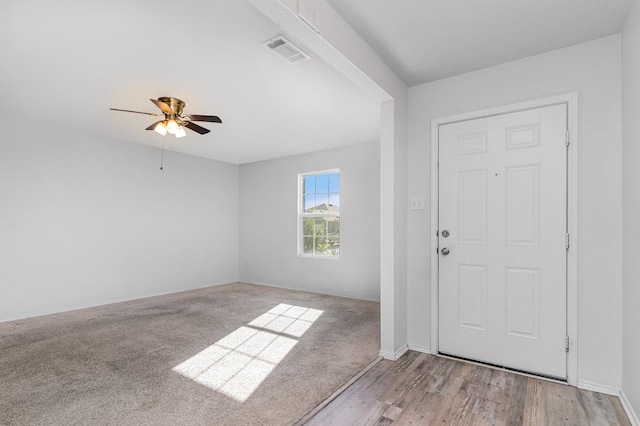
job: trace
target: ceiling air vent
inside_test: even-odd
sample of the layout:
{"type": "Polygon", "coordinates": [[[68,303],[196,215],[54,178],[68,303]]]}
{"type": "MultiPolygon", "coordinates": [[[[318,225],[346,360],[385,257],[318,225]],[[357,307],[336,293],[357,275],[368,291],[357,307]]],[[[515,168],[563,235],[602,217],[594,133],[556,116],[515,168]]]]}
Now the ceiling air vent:
{"type": "Polygon", "coordinates": [[[290,41],[282,36],[280,35],[267,41],[262,43],[291,63],[296,63],[306,59],[310,58],[308,55],[290,41]]]}

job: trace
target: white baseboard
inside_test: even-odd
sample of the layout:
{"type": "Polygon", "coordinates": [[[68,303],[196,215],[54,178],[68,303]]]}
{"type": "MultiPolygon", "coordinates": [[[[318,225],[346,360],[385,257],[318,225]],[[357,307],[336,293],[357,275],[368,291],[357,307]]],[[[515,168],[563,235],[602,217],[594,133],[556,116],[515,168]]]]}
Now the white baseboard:
{"type": "Polygon", "coordinates": [[[581,389],[601,393],[614,396],[620,396],[620,389],[605,385],[603,385],[587,381],[578,381],[577,388],[581,389]]]}
{"type": "Polygon", "coordinates": [[[411,350],[427,354],[432,354],[430,348],[418,345],[408,344],[408,349],[411,350]]]}
{"type": "Polygon", "coordinates": [[[640,421],[638,416],[635,412],[631,404],[625,395],[624,391],[620,391],[619,397],[622,405],[632,425],[633,426],[640,426],[640,421]]]}
{"type": "Polygon", "coordinates": [[[631,404],[622,390],[613,387],[586,381],[578,381],[578,388],[590,391],[597,392],[618,397],[632,425],[633,426],[640,426],[640,421],[631,404]]]}
{"type": "Polygon", "coordinates": [[[394,353],[387,352],[381,350],[379,354],[381,356],[386,359],[394,361],[398,360],[401,356],[405,354],[409,349],[407,345],[404,345],[394,353]]]}
{"type": "Polygon", "coordinates": [[[350,294],[346,293],[334,292],[323,291],[315,289],[303,288],[292,286],[288,286],[278,285],[271,283],[257,281],[241,280],[238,282],[244,283],[277,288],[313,293],[347,298],[367,301],[380,302],[380,298],[374,298],[350,294]]]}
{"type": "Polygon", "coordinates": [[[130,297],[109,299],[86,304],[82,304],[67,306],[57,309],[41,311],[30,312],[19,316],[2,318],[0,316],[0,323],[5,322],[9,322],[23,320],[36,317],[48,315],[57,314],[83,309],[93,308],[111,304],[126,302],[153,297],[164,296],[189,291],[196,290],[223,285],[232,284],[238,282],[236,279],[228,282],[210,283],[201,286],[189,287],[162,292],[143,294],[130,297]]]}

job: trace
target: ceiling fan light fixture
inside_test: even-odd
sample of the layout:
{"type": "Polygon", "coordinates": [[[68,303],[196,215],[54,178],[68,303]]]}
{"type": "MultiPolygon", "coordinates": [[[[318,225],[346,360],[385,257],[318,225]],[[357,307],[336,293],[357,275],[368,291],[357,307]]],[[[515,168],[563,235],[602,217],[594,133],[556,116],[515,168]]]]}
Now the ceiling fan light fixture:
{"type": "Polygon", "coordinates": [[[165,136],[167,132],[167,128],[164,122],[159,122],[155,127],[153,130],[159,134],[163,136],[165,136]]]}
{"type": "Polygon", "coordinates": [[[170,119],[167,124],[166,127],[168,132],[175,135],[178,130],[180,127],[176,121],[177,120],[171,119],[170,119]]]}
{"type": "Polygon", "coordinates": [[[177,130],[175,132],[175,137],[177,138],[181,138],[187,135],[186,131],[185,130],[182,126],[179,126],[177,130]]]}

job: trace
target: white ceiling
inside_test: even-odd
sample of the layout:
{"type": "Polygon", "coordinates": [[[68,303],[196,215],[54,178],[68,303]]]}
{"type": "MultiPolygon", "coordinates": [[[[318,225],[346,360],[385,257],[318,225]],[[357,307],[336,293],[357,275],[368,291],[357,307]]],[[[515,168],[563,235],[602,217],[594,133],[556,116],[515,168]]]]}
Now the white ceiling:
{"type": "MultiPolygon", "coordinates": [[[[279,34],[278,27],[244,0],[114,0],[97,2],[82,0],[3,0],[0,16],[0,113],[35,122],[44,121],[106,137],[161,147],[163,142],[176,151],[238,164],[379,140],[380,104],[310,52],[312,59],[292,66],[260,43],[279,34]],[[110,107],[152,112],[158,111],[148,98],[174,96],[186,101],[185,113],[221,116],[224,124],[200,123],[213,131],[203,137],[188,130],[187,138],[162,137],[144,128],[155,121],[154,117],[109,111],[110,107]]],[[[624,16],[633,0],[327,0],[374,48],[408,85],[415,85],[620,32],[624,16]]]]}
{"type": "Polygon", "coordinates": [[[610,35],[620,33],[625,16],[633,0],[366,0],[326,0],[330,5],[372,46],[386,63],[410,86],[464,73],[610,35]]]}
{"type": "Polygon", "coordinates": [[[83,0],[3,0],[0,16],[0,113],[28,120],[49,122],[103,136],[160,147],[163,141],[176,151],[237,164],[379,140],[380,104],[318,58],[292,65],[260,44],[279,34],[278,27],[244,0],[144,0],[87,1],[83,0]],[[199,123],[212,131],[202,136],[188,130],[188,136],[179,140],[169,135],[164,138],[144,128],[156,121],[156,117],[109,111],[110,107],[150,112],[160,112],[148,99],[171,95],[186,101],[185,113],[221,116],[223,124],[199,123]]]}

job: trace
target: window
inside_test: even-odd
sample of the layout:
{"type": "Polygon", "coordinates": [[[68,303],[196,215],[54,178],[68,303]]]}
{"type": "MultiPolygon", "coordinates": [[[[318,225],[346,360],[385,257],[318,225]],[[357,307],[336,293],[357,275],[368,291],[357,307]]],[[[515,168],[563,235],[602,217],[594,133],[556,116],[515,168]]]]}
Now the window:
{"type": "Polygon", "coordinates": [[[299,255],[304,256],[317,257],[338,258],[340,250],[340,216],[339,212],[340,198],[340,170],[329,170],[325,171],[299,174],[299,224],[298,228],[299,240],[299,255]]]}

